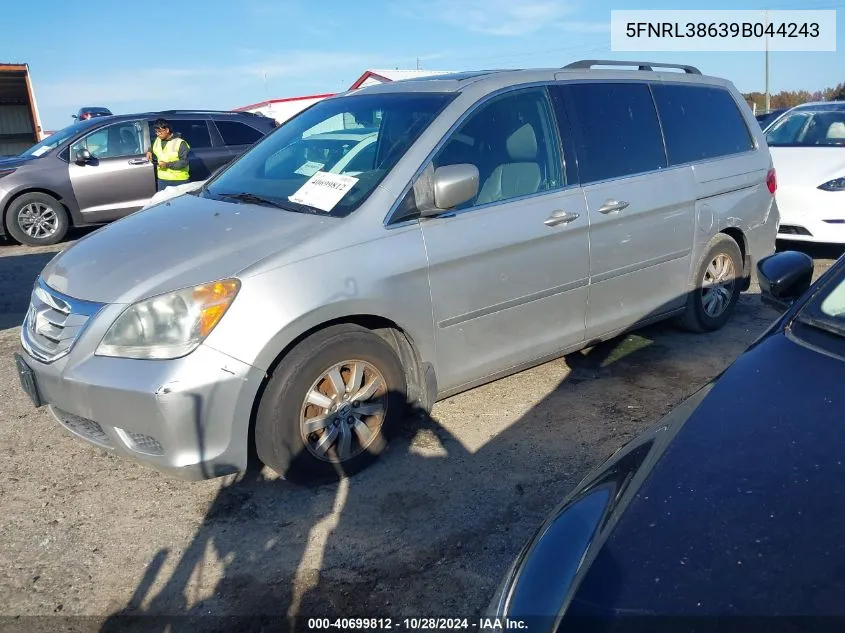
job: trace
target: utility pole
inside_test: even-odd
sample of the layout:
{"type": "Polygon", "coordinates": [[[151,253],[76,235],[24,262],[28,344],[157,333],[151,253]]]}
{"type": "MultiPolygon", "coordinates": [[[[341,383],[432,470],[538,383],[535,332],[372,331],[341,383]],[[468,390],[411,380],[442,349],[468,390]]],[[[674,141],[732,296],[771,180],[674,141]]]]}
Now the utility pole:
{"type": "MultiPolygon", "coordinates": [[[[769,54],[768,37],[767,33],[764,33],[765,39],[765,108],[766,112],[769,112],[771,108],[770,92],[769,85],[769,54]]],[[[765,19],[766,31],[768,26],[768,9],[765,12],[765,19]]]]}
{"type": "Polygon", "coordinates": [[[420,60],[418,56],[416,59],[416,69],[419,70],[420,70],[420,60]]]}

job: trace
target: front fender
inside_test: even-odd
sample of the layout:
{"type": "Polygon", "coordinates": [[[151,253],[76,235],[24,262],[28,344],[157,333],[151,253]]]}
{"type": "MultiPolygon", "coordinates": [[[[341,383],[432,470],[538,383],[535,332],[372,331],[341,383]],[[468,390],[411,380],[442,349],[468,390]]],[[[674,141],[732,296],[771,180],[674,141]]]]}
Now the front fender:
{"type": "Polygon", "coordinates": [[[206,341],[208,346],[265,371],[272,367],[281,353],[302,335],[335,321],[370,315],[389,320],[405,331],[414,342],[421,361],[433,363],[435,358],[433,319],[425,250],[419,230],[396,232],[387,239],[355,245],[243,278],[237,298],[206,341]]]}

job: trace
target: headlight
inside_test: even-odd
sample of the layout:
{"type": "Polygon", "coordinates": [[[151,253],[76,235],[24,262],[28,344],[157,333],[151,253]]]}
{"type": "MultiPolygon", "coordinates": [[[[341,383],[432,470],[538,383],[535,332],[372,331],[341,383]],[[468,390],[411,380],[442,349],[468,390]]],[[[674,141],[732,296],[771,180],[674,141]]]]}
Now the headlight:
{"type": "Polygon", "coordinates": [[[110,327],[96,351],[96,355],[140,359],[172,359],[188,355],[206,338],[220,320],[234,299],[240,287],[240,282],[234,278],[209,283],[153,297],[133,304],[122,313],[110,327]]]}
{"type": "Polygon", "coordinates": [[[15,172],[17,168],[0,168],[0,178],[7,176],[15,172]]]}
{"type": "Polygon", "coordinates": [[[829,191],[841,191],[845,190],[845,177],[844,177],[831,180],[819,186],[818,189],[829,191]]]}

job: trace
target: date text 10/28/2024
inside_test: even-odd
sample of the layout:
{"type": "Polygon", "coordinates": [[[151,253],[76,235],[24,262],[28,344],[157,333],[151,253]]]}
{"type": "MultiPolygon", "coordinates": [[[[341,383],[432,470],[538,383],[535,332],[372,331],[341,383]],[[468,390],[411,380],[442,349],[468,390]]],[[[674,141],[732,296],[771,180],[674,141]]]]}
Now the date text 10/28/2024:
{"type": "Polygon", "coordinates": [[[310,631],[327,630],[426,630],[443,631],[447,630],[468,631],[510,631],[528,630],[528,625],[524,620],[505,618],[398,618],[308,618],[307,627],[310,631]]]}

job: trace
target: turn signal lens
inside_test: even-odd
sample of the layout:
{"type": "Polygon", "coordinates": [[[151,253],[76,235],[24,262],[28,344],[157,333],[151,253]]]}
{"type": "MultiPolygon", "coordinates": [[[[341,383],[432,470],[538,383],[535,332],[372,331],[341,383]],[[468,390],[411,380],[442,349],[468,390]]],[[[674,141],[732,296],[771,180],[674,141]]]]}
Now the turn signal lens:
{"type": "Polygon", "coordinates": [[[200,334],[203,339],[212,331],[227,310],[238,290],[239,286],[238,282],[234,280],[226,280],[207,285],[198,286],[194,288],[193,294],[196,305],[201,306],[200,325],[200,334]]]}

